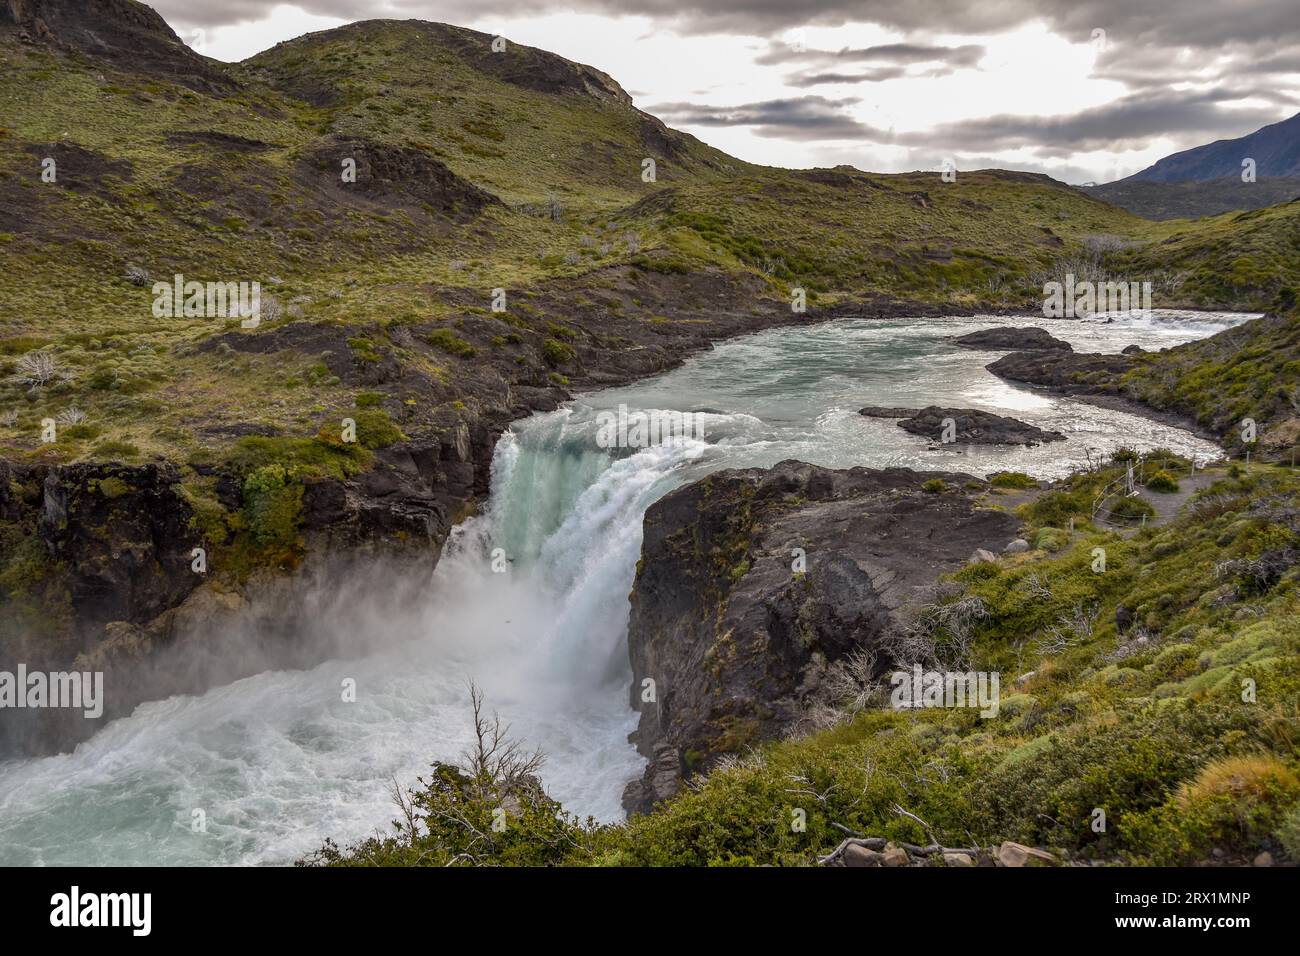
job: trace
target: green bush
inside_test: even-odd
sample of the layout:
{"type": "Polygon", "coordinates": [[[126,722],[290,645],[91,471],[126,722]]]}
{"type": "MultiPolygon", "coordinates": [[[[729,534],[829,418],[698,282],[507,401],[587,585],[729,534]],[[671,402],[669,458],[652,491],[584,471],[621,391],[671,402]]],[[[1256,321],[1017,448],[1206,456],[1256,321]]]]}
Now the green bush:
{"type": "Polygon", "coordinates": [[[298,548],[298,528],[301,520],[303,487],[283,465],[273,464],[256,469],[245,478],[243,487],[244,511],[248,529],[259,547],[281,551],[292,551],[298,548]]]}
{"type": "Polygon", "coordinates": [[[1004,471],[993,474],[988,480],[993,487],[1015,489],[1026,489],[1038,487],[1038,481],[1026,473],[1004,471]]]}
{"type": "Polygon", "coordinates": [[[138,457],[140,453],[139,447],[127,441],[107,439],[97,442],[93,447],[93,452],[97,458],[106,460],[127,459],[138,457]]]}
{"type": "Polygon", "coordinates": [[[1150,811],[1125,815],[1119,821],[1133,845],[1141,847],[1140,860],[1156,865],[1185,865],[1206,857],[1214,849],[1251,856],[1278,830],[1284,828],[1300,804],[1300,776],[1274,756],[1253,754],[1230,757],[1207,764],[1194,779],[1182,785],[1173,797],[1150,811]]]}
{"type": "Polygon", "coordinates": [[[553,367],[557,367],[571,362],[575,356],[574,348],[554,338],[547,338],[543,344],[542,355],[547,364],[553,367]]]}
{"type": "Polygon", "coordinates": [[[1111,500],[1106,506],[1111,515],[1122,519],[1139,520],[1145,517],[1150,518],[1156,514],[1154,507],[1148,502],[1139,497],[1124,497],[1111,500]]]}
{"type": "Polygon", "coordinates": [[[477,352],[469,342],[456,336],[452,330],[447,328],[438,328],[429,333],[426,337],[426,341],[431,345],[449,354],[466,358],[474,356],[477,352]]]}
{"type": "Polygon", "coordinates": [[[1053,491],[1043,494],[1036,500],[1020,507],[1017,511],[1031,527],[1058,526],[1068,525],[1070,518],[1090,518],[1094,494],[1086,488],[1074,491],[1053,491]]]}
{"type": "Polygon", "coordinates": [[[949,485],[942,479],[936,478],[925,481],[921,487],[923,492],[930,494],[945,494],[949,489],[949,485]]]}
{"type": "Polygon", "coordinates": [[[346,417],[350,417],[356,422],[356,434],[357,442],[366,449],[379,449],[406,440],[406,436],[385,410],[381,408],[368,407],[355,409],[346,417]]]}
{"type": "Polygon", "coordinates": [[[1275,835],[1293,862],[1300,862],[1300,802],[1284,815],[1284,817],[1275,835]]]}
{"type": "Polygon", "coordinates": [[[1163,493],[1171,493],[1178,492],[1180,488],[1179,484],[1172,474],[1162,469],[1154,472],[1145,482],[1145,487],[1150,490],[1163,493]]]}
{"type": "Polygon", "coordinates": [[[1069,538],[1067,532],[1056,528],[1046,527],[1039,530],[1034,539],[1033,548],[1053,552],[1058,552],[1068,544],[1069,538]]]}

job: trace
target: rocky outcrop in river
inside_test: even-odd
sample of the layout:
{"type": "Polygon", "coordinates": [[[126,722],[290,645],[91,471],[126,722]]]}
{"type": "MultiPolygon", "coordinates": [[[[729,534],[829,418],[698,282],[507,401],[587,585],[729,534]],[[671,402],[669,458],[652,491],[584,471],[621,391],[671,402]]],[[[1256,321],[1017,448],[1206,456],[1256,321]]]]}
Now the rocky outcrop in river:
{"type": "Polygon", "coordinates": [[[966,348],[997,351],[1046,350],[1072,351],[1070,344],[1051,335],[1046,330],[1035,327],[1022,327],[1005,326],[979,330],[956,338],[953,343],[966,348]]]}
{"type": "Polygon", "coordinates": [[[711,767],[721,755],[785,732],[796,723],[828,667],[858,649],[879,649],[896,614],[942,574],[960,569],[975,549],[1001,550],[1018,533],[1019,521],[1004,512],[977,507],[976,496],[986,485],[964,474],[915,472],[909,469],[829,469],[787,460],[770,469],[724,470],[670,493],[646,511],[643,550],[631,598],[628,643],[634,675],[630,700],[641,716],[634,741],[650,762],[644,777],[628,786],[623,802],[632,811],[643,811],[676,791],[683,776],[711,767]]]}
{"type": "Polygon", "coordinates": [[[1005,445],[1031,445],[1065,440],[1065,436],[1058,432],[1044,430],[1016,419],[978,410],[929,406],[920,410],[906,408],[869,406],[860,410],[859,414],[868,417],[899,419],[898,426],[909,432],[942,444],[1005,445]]]}

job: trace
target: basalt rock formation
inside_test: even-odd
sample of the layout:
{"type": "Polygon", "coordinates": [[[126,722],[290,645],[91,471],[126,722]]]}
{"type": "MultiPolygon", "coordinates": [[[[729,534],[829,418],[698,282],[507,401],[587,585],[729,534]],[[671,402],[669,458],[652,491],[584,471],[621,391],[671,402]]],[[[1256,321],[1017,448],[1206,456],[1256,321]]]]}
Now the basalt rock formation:
{"type": "Polygon", "coordinates": [[[1009,381],[1020,382],[1072,394],[1104,390],[1092,387],[1091,380],[1109,381],[1112,376],[1120,375],[1133,366],[1129,354],[1072,353],[1057,351],[1021,351],[1011,353],[986,366],[990,372],[1009,381]]]}
{"type": "Polygon", "coordinates": [[[1035,327],[996,327],[977,331],[953,339],[956,344],[967,348],[999,351],[1050,350],[1072,351],[1070,344],[1051,335],[1046,330],[1035,327]]]}
{"type": "Polygon", "coordinates": [[[860,414],[870,417],[899,419],[898,426],[909,432],[937,442],[945,440],[945,426],[950,420],[955,428],[951,441],[957,444],[993,445],[997,444],[1030,445],[1064,440],[1065,436],[1058,432],[1044,430],[1016,419],[978,410],[947,408],[932,406],[917,410],[897,407],[880,407],[870,406],[860,410],[860,414]]]}
{"type": "Polygon", "coordinates": [[[1017,534],[1018,521],[1004,512],[977,507],[975,489],[984,486],[967,475],[859,468],[837,470],[786,460],[771,469],[725,470],[672,492],[647,510],[642,554],[632,594],[628,641],[634,675],[630,700],[641,716],[634,742],[649,761],[645,776],[627,787],[624,805],[640,813],[677,791],[683,777],[713,766],[720,756],[782,734],[796,724],[828,667],[858,649],[879,650],[896,614],[943,573],[960,569],[974,548],[1000,549],[1017,534]],[[943,493],[934,493],[935,478],[945,482],[943,493]]]}

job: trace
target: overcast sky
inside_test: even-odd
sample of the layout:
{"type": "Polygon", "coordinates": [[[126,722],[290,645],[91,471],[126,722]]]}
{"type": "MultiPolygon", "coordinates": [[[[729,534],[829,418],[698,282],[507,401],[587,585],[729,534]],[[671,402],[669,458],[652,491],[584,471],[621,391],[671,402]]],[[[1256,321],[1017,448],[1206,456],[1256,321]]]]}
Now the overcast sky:
{"type": "Polygon", "coordinates": [[[730,153],[754,162],[791,167],[846,164],[873,171],[935,170],[950,158],[960,170],[994,166],[1044,172],[1068,182],[1109,181],[1137,171],[1169,153],[1218,139],[1233,138],[1300,112],[1300,0],[778,0],[295,0],[156,0],[153,4],[191,47],[220,60],[240,60],[288,38],[358,20],[382,18],[435,20],[471,27],[595,66],[613,76],[642,108],[730,153]]]}

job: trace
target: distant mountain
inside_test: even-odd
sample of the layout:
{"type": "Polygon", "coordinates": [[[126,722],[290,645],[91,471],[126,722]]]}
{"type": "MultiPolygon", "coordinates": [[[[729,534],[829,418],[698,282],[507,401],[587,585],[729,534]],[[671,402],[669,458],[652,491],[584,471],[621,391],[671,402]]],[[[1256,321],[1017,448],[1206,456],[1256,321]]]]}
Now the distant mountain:
{"type": "Polygon", "coordinates": [[[1230,177],[1240,178],[1243,160],[1249,158],[1255,161],[1257,179],[1300,176],[1300,113],[1288,119],[1262,128],[1248,135],[1235,139],[1218,141],[1171,155],[1120,182],[1140,181],[1169,183],[1204,182],[1230,177]]]}
{"type": "Polygon", "coordinates": [[[1226,212],[1256,209],[1300,197],[1300,113],[1288,119],[1262,128],[1244,137],[1219,141],[1176,153],[1129,177],[1099,186],[1083,187],[1086,192],[1149,219],[1197,218],[1226,212]],[[1243,160],[1255,161],[1255,182],[1243,182],[1243,160]]]}

